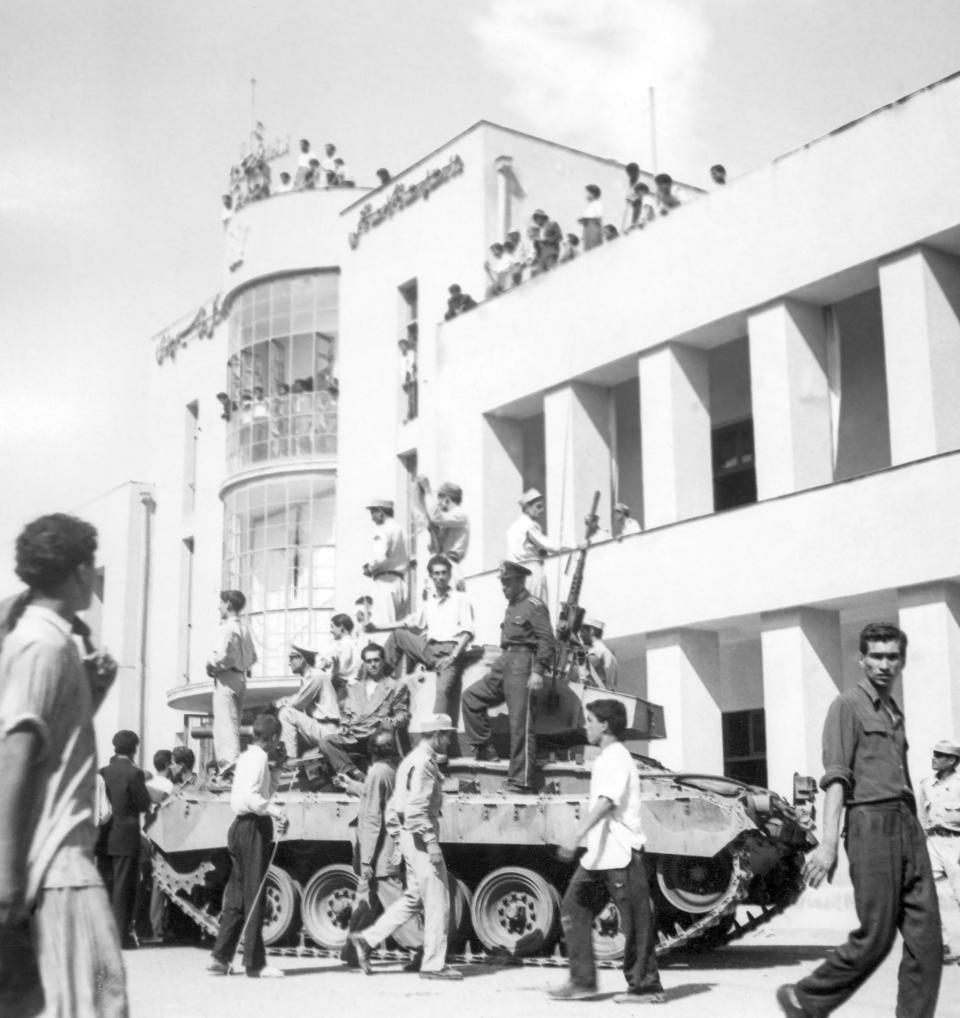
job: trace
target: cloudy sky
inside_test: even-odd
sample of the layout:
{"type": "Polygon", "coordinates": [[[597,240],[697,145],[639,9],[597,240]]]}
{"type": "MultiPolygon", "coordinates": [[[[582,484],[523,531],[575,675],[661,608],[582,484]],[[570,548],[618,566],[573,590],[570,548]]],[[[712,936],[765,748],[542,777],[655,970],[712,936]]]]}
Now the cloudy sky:
{"type": "MultiPolygon", "coordinates": [[[[655,86],[659,166],[683,181],[704,185],[710,163],[721,160],[735,176],[959,68],[960,4],[952,0],[422,0],[403,4],[393,0],[256,0],[124,0],[5,0],[0,8],[0,327],[0,458],[5,480],[0,506],[0,556],[8,558],[11,540],[24,521],[46,511],[72,510],[127,479],[150,480],[142,445],[146,378],[152,362],[150,337],[218,290],[222,233],[217,200],[251,123],[251,76],[256,78],[256,117],[275,135],[335,141],[362,185],[382,164],[396,171],[482,118],[620,159],[649,164],[649,87],[655,86]]],[[[810,201],[830,200],[828,182],[810,201]]]]}

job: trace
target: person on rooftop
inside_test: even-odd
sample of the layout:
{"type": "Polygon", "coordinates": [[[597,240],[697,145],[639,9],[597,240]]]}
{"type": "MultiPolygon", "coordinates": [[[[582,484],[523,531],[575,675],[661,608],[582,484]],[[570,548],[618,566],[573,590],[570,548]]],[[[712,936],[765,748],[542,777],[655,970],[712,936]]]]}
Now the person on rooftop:
{"type": "Polygon", "coordinates": [[[721,164],[715,164],[710,167],[710,174],[712,182],[721,187],[727,183],[726,176],[726,168],[721,164]]]}
{"type": "Polygon", "coordinates": [[[660,215],[666,215],[681,204],[680,200],[673,192],[673,180],[669,173],[659,173],[654,179],[656,187],[656,201],[660,215]]]}
{"type": "Polygon", "coordinates": [[[324,157],[320,161],[321,177],[317,184],[320,186],[325,185],[333,185],[336,181],[336,168],[335,164],[336,152],[336,146],[331,143],[327,143],[324,150],[325,152],[324,157]]]}
{"type": "Polygon", "coordinates": [[[392,179],[390,172],[385,168],[382,167],[376,170],[376,175],[379,181],[379,186],[384,186],[390,183],[392,179]]]}
{"type": "Polygon", "coordinates": [[[333,160],[335,173],[334,180],[334,185],[339,186],[350,187],[354,186],[354,180],[342,158],[337,157],[333,160]]]}
{"type": "Polygon", "coordinates": [[[559,260],[561,263],[569,261],[575,258],[579,254],[580,239],[576,234],[568,233],[562,243],[559,260]]]}
{"type": "Polygon", "coordinates": [[[562,237],[562,231],[558,223],[550,218],[544,210],[538,208],[533,214],[532,219],[538,230],[536,265],[534,271],[538,273],[546,271],[554,267],[559,259],[559,250],[562,237]]]}
{"type": "Polygon", "coordinates": [[[290,191],[293,189],[293,185],[290,174],[285,171],[279,174],[279,180],[277,185],[274,190],[275,194],[285,193],[290,191]]]}
{"type": "Polygon", "coordinates": [[[585,187],[586,204],[579,218],[583,233],[583,250],[587,251],[603,243],[602,225],[603,221],[603,211],[601,197],[601,189],[596,184],[590,184],[585,187]]]}
{"type": "Polygon", "coordinates": [[[300,151],[297,161],[297,168],[294,183],[294,187],[299,188],[305,186],[306,177],[310,168],[310,162],[315,157],[315,153],[311,149],[311,142],[307,139],[301,139],[299,143],[300,151]]]}

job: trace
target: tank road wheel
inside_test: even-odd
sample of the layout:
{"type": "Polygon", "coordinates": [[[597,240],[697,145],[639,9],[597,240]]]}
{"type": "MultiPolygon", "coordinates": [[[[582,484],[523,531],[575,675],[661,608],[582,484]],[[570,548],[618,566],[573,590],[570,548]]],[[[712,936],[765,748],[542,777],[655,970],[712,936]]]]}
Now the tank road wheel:
{"type": "Polygon", "coordinates": [[[684,913],[701,914],[711,911],[722,899],[736,879],[730,857],[725,852],[712,858],[691,856],[667,855],[659,857],[656,868],[657,882],[666,901],[674,908],[684,913]]]}
{"type": "Polygon", "coordinates": [[[595,958],[599,961],[617,961],[623,958],[625,947],[625,938],[621,928],[621,915],[618,906],[610,900],[594,919],[592,938],[595,958]]]}
{"type": "Polygon", "coordinates": [[[505,949],[522,956],[533,955],[547,951],[556,940],[559,932],[558,896],[550,884],[535,872],[522,868],[505,867],[494,871],[485,877],[476,888],[471,909],[473,928],[479,940],[488,950],[505,949]]]}
{"type": "Polygon", "coordinates": [[[308,935],[322,948],[337,950],[343,947],[346,941],[349,922],[352,914],[358,880],[351,867],[344,864],[333,864],[320,869],[307,882],[302,895],[301,908],[303,926],[308,935]]]}
{"type": "MultiPolygon", "coordinates": [[[[450,897],[450,908],[448,928],[448,952],[460,952],[470,935],[470,916],[471,898],[469,889],[465,882],[448,870],[448,885],[450,897]]],[[[416,916],[405,923],[391,934],[392,939],[401,947],[408,950],[415,950],[423,947],[423,923],[422,916],[416,916]]]]}
{"type": "Polygon", "coordinates": [[[263,915],[263,938],[265,946],[272,946],[283,942],[293,932],[300,928],[297,921],[300,894],[299,887],[291,876],[282,868],[270,865],[264,890],[263,915]]]}

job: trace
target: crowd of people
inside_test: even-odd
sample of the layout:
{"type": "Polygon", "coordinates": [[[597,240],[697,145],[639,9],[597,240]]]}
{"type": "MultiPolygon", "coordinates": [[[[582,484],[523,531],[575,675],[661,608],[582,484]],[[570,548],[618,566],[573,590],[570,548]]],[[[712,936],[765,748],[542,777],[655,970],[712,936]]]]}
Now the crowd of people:
{"type": "MultiPolygon", "coordinates": [[[[261,143],[238,164],[231,168],[228,191],[222,195],[222,221],[227,222],[235,212],[247,204],[290,191],[324,188],[350,188],[355,186],[355,181],[344,160],[337,152],[336,144],[325,143],[323,154],[314,150],[309,139],[300,139],[295,172],[293,176],[287,171],[280,172],[274,181],[269,159],[261,143]]],[[[377,170],[381,182],[385,182],[382,173],[389,179],[387,170],[377,170]]]]}
{"type": "Polygon", "coordinates": [[[339,395],[339,381],[327,370],[315,375],[294,379],[292,383],[279,381],[274,384],[272,393],[268,398],[262,385],[239,390],[235,398],[223,391],[215,396],[222,407],[221,418],[229,422],[237,416],[236,441],[236,455],[240,463],[280,457],[335,453],[337,446],[337,406],[339,395]]]}
{"type": "MultiPolygon", "coordinates": [[[[288,658],[299,689],[253,720],[251,745],[241,752],[240,723],[247,675],[257,658],[239,590],[220,592],[221,638],[210,660],[218,789],[228,790],[234,818],[227,836],[231,867],[208,972],[228,976],[241,943],[248,978],[280,978],[284,970],[267,964],[262,935],[263,894],[273,844],[287,828],[286,811],[274,796],[288,756],[314,742],[339,788],[358,797],[357,851],[360,882],[343,961],[375,976],[374,949],[405,921],[423,914],[423,948],[406,967],[426,979],[460,981],[464,973],[446,962],[450,901],[441,835],[444,760],[453,747],[459,700],[470,753],[480,762],[495,759],[487,709],[507,703],[510,753],[504,792],[529,795],[537,780],[536,740],[529,722],[555,659],[556,641],[546,604],[527,587],[543,587],[530,564],[555,550],[539,526],[544,498],[528,489],[510,536],[519,558],[503,560],[499,576],[505,603],[500,655],[460,697],[457,688],[474,633],[472,606],[462,587],[462,564],[470,543],[460,487],[448,481],[436,490],[424,478],[417,486],[430,537],[429,590],[414,613],[405,615],[404,553],[389,500],[371,501],[371,553],[362,570],[373,588],[358,599],[355,617],[340,612],[332,618],[333,648],[322,654],[297,643],[288,658]],[[412,718],[401,660],[417,661],[437,672],[436,698],[412,748],[402,738],[412,718]]],[[[96,582],[97,531],[77,518],[58,513],[29,523],[16,541],[16,572],[28,589],[0,606],[0,1000],[7,1015],[126,1018],[128,1011],[122,950],[137,946],[133,926],[145,817],[199,781],[190,749],[159,750],[149,777],[136,765],[138,735],[125,729],[114,736],[114,757],[97,773],[93,718],[117,675],[117,662],[93,644],[91,631],[77,614],[90,607],[96,582]]],[[[933,1018],[944,964],[960,962],[960,841],[960,744],[948,738],[934,745],[930,771],[915,796],[907,767],[904,713],[893,692],[907,662],[907,635],[889,623],[870,623],[860,633],[859,660],[864,679],[838,695],[827,712],[823,735],[825,801],[821,843],[805,858],[804,877],[814,888],[834,874],[843,830],[860,926],[807,977],[778,989],[776,999],[786,1018],[825,1017],[849,999],[889,954],[899,930],[903,942],[896,1013],[911,1018],[933,1018]]],[[[649,889],[639,772],[622,741],[628,722],[622,701],[607,697],[590,701],[579,720],[583,741],[599,750],[591,769],[588,807],[558,851],[574,867],[561,907],[570,977],[547,994],[557,1001],[593,999],[598,993],[592,929],[600,909],[613,900],[619,911],[627,989],[614,999],[626,1003],[666,1003],[655,952],[656,916],[649,889]]],[[[154,937],[164,937],[162,872],[152,878],[154,937]]]]}

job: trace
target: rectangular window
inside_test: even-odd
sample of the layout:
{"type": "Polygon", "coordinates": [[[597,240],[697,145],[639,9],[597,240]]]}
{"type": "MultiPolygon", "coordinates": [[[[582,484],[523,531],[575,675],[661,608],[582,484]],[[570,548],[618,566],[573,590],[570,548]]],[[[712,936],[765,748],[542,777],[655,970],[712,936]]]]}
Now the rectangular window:
{"type": "Polygon", "coordinates": [[[194,511],[196,500],[197,458],[197,449],[200,431],[198,413],[198,401],[194,400],[186,405],[184,436],[183,501],[183,512],[188,513],[194,511]]]}
{"type": "Polygon", "coordinates": [[[725,775],[748,784],[767,787],[767,775],[765,729],[765,711],[760,709],[727,712],[722,715],[722,732],[725,775]]]}
{"type": "Polygon", "coordinates": [[[416,504],[416,484],[418,468],[418,459],[416,451],[399,457],[402,475],[399,489],[402,494],[403,504],[397,507],[399,511],[398,521],[404,527],[408,556],[412,563],[407,574],[407,585],[408,604],[412,611],[419,603],[417,580],[417,569],[414,562],[420,558],[417,547],[417,534],[413,509],[416,504]]]}
{"type": "Polygon", "coordinates": [[[737,506],[757,502],[757,495],[752,418],[715,428],[712,434],[712,450],[715,512],[737,506]]]}
{"type": "Polygon", "coordinates": [[[398,373],[400,385],[400,421],[406,423],[418,417],[418,281],[414,279],[398,287],[400,297],[398,346],[400,359],[398,373]]]}
{"type": "Polygon", "coordinates": [[[192,614],[192,602],[194,559],[194,537],[188,537],[183,540],[181,547],[180,578],[180,595],[179,599],[180,611],[178,658],[178,672],[186,682],[191,681],[190,668],[191,660],[192,614]]]}

